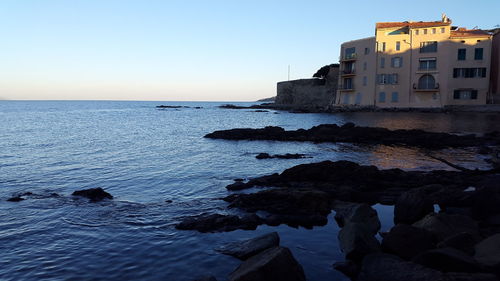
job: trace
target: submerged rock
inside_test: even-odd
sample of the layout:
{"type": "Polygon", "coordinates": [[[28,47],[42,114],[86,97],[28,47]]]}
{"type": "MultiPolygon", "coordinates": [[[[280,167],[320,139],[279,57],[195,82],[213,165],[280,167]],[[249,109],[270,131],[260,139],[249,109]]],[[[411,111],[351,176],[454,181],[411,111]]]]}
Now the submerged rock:
{"type": "Polygon", "coordinates": [[[12,198],[7,199],[7,201],[12,202],[19,202],[25,200],[25,198],[22,198],[22,197],[18,195],[19,196],[10,197],[12,198]]]}
{"type": "Polygon", "coordinates": [[[73,196],[79,196],[88,198],[90,201],[95,202],[100,201],[106,199],[113,199],[113,196],[101,188],[91,188],[93,189],[79,190],[72,193],[73,196]]]}
{"type": "Polygon", "coordinates": [[[280,247],[274,247],[261,252],[261,253],[250,258],[244,262],[233,272],[229,276],[229,281],[305,281],[306,279],[302,266],[297,262],[288,248],[280,247]]]}
{"type": "Polygon", "coordinates": [[[289,154],[291,153],[281,154],[271,155],[267,153],[260,153],[255,157],[258,159],[270,159],[274,158],[283,159],[297,159],[306,158],[306,155],[302,154],[289,154]]]}
{"type": "Polygon", "coordinates": [[[176,229],[185,230],[196,230],[202,232],[223,232],[232,231],[237,229],[241,229],[252,230],[256,229],[258,225],[262,224],[262,220],[258,216],[254,214],[248,215],[241,217],[233,215],[209,214],[205,213],[200,215],[186,218],[180,223],[176,225],[176,229]]]}
{"type": "Polygon", "coordinates": [[[277,232],[273,232],[252,239],[230,243],[221,247],[215,250],[221,253],[235,257],[241,260],[245,260],[269,248],[279,246],[280,239],[277,232]]]}

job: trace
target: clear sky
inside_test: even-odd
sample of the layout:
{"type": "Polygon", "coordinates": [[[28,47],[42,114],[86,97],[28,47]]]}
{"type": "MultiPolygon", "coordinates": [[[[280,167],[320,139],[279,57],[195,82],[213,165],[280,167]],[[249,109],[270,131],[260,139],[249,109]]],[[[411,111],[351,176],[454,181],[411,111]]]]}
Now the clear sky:
{"type": "Polygon", "coordinates": [[[340,42],[373,36],[376,21],[439,20],[444,11],[453,21],[453,25],[469,27],[490,28],[500,24],[500,0],[452,1],[433,0],[407,1],[362,1],[226,0],[32,0],[0,0],[0,99],[65,99],[152,100],[182,101],[187,100],[249,101],[276,95],[276,82],[287,79],[287,68],[291,65],[291,79],[310,77],[319,67],[338,61],[340,42]]]}

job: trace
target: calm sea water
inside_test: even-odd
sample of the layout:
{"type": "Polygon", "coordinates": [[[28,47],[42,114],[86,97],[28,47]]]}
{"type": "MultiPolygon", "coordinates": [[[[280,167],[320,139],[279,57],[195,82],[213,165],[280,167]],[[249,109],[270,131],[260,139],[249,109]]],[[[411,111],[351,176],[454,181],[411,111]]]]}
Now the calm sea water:
{"type": "MultiPolygon", "coordinates": [[[[0,106],[0,251],[0,280],[190,280],[201,275],[211,274],[222,280],[240,264],[238,260],[215,252],[214,248],[229,242],[277,230],[282,238],[282,245],[290,248],[305,270],[309,280],[347,280],[332,268],[332,263],[344,259],[337,242],[338,228],[330,215],[329,225],[308,230],[300,228],[260,226],[256,231],[236,231],[227,233],[203,234],[192,231],[178,231],[173,227],[182,217],[207,212],[226,213],[225,203],[218,199],[230,194],[224,187],[236,178],[247,178],[281,171],[297,164],[327,160],[349,160],[365,164],[373,164],[383,168],[397,167],[410,170],[448,167],[427,157],[418,149],[381,146],[358,146],[350,144],[329,144],[233,141],[204,139],[204,135],[215,130],[242,127],[282,126],[288,129],[305,128],[324,123],[342,124],[350,120],[358,124],[391,128],[420,128],[433,131],[482,133],[500,128],[500,117],[496,114],[463,114],[369,113],[331,114],[293,114],[284,112],[218,109],[219,103],[50,101],[43,102],[21,101],[1,101],[0,106]],[[74,190],[101,186],[116,198],[111,201],[92,203],[70,197],[74,190]],[[256,160],[255,155],[261,152],[276,153],[305,153],[313,158],[293,160],[256,160]],[[10,196],[25,192],[35,193],[26,200],[16,203],[6,201],[10,196]],[[188,108],[159,110],[154,107],[161,104],[199,106],[203,109],[188,108]],[[50,193],[59,193],[61,197],[50,197],[50,193]]],[[[469,167],[488,168],[483,158],[470,149],[438,152],[451,161],[469,167]]],[[[383,230],[391,227],[392,211],[391,206],[376,206],[383,223],[383,230]]]]}

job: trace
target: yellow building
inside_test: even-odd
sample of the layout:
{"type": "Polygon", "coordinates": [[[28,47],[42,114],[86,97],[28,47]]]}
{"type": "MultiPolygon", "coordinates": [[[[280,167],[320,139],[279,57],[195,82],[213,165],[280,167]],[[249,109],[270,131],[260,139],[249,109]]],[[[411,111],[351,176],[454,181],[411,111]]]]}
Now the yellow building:
{"type": "Polygon", "coordinates": [[[382,22],[376,24],[375,36],[343,43],[341,47],[339,85],[334,102],[335,105],[350,105],[388,107],[442,107],[448,105],[475,105],[486,104],[488,93],[492,43],[492,35],[488,32],[476,29],[469,30],[452,26],[450,19],[443,15],[442,20],[433,22],[382,22]]]}

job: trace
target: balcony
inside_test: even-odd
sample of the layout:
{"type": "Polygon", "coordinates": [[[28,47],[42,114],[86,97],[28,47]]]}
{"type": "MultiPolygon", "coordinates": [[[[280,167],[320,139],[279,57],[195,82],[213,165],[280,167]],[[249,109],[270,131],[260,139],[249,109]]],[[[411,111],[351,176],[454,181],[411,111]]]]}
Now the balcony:
{"type": "Polygon", "coordinates": [[[354,91],[355,89],[354,90],[354,85],[339,85],[339,86],[338,90],[344,92],[354,91]]]}
{"type": "Polygon", "coordinates": [[[340,58],[341,63],[342,62],[351,61],[355,61],[357,58],[357,54],[355,53],[350,53],[352,54],[347,54],[342,58],[340,58]]]}
{"type": "Polygon", "coordinates": [[[439,92],[439,83],[437,83],[434,85],[433,86],[431,85],[423,87],[414,83],[413,86],[414,91],[417,92],[427,92],[432,93],[439,92]]]}
{"type": "Polygon", "coordinates": [[[344,77],[352,76],[356,75],[355,69],[345,69],[347,70],[343,70],[341,73],[341,76],[344,77]]]}

